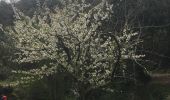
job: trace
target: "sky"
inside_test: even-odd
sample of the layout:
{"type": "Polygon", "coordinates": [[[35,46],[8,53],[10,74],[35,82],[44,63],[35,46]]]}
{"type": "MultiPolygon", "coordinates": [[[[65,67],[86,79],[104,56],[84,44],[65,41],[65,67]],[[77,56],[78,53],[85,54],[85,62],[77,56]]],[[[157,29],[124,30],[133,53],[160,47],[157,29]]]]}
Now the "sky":
{"type": "MultiPolygon", "coordinates": [[[[11,0],[4,0],[0,0],[1,1],[5,1],[9,3],[10,3],[11,0]]],[[[18,0],[12,0],[13,1],[20,1],[18,0]]]]}
{"type": "Polygon", "coordinates": [[[10,1],[10,0],[0,0],[1,1],[11,2],[10,1]]]}

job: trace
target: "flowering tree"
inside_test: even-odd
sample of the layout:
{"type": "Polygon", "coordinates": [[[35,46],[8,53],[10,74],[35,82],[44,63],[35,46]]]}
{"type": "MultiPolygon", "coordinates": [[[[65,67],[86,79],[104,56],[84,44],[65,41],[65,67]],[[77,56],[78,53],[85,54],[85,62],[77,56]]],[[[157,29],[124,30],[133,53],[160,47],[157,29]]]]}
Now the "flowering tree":
{"type": "Polygon", "coordinates": [[[127,59],[137,59],[143,56],[141,55],[136,55],[136,45],[140,42],[138,38],[138,33],[132,31],[126,22],[124,26],[119,32],[113,29],[114,25],[110,23],[113,17],[113,5],[108,2],[107,0],[99,2],[92,6],[91,3],[87,3],[86,1],[73,0],[75,1],[63,1],[64,7],[60,9],[56,7],[56,13],[51,13],[48,8],[44,7],[43,11],[46,13],[37,13],[31,18],[24,15],[20,12],[15,16],[19,19],[15,21],[14,27],[5,29],[8,34],[15,40],[15,47],[20,51],[16,53],[17,58],[13,61],[20,63],[28,62],[31,63],[37,62],[46,59],[52,61],[41,66],[42,67],[27,68],[31,70],[20,70],[12,71],[21,75],[22,75],[21,80],[12,84],[17,86],[20,82],[24,84],[38,79],[42,79],[44,76],[48,76],[57,73],[58,69],[63,69],[72,76],[75,80],[75,82],[73,90],[78,94],[80,99],[84,100],[87,93],[92,90],[99,88],[107,89],[106,88],[107,85],[114,81],[114,78],[131,79],[130,75],[126,75],[128,70],[124,61],[127,59]],[[110,24],[109,27],[105,27],[106,24],[110,24]]]}

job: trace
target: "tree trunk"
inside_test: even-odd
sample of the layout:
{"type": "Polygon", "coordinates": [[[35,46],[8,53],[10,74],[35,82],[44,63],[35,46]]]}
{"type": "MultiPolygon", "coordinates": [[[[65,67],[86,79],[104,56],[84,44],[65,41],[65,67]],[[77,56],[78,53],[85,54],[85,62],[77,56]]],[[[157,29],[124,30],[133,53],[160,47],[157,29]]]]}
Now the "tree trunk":
{"type": "Polygon", "coordinates": [[[85,95],[84,94],[80,94],[80,97],[79,95],[78,100],[85,100],[85,95]]]}

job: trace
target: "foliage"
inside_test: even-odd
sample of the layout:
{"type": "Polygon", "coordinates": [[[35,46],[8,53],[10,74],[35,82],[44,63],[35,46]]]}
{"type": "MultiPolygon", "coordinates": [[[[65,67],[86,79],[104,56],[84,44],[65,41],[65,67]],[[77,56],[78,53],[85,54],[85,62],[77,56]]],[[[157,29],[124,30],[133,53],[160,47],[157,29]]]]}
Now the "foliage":
{"type": "Polygon", "coordinates": [[[3,24],[5,26],[14,24],[13,23],[13,19],[14,21],[12,6],[11,8],[10,4],[5,3],[7,2],[1,1],[0,2],[0,24],[3,24]]]}
{"type": "Polygon", "coordinates": [[[0,27],[0,70],[1,68],[0,73],[0,79],[1,81],[7,79],[11,71],[11,68],[8,66],[12,63],[11,60],[11,55],[13,55],[14,49],[13,51],[14,46],[11,39],[8,35],[3,32],[2,25],[0,27]]]}

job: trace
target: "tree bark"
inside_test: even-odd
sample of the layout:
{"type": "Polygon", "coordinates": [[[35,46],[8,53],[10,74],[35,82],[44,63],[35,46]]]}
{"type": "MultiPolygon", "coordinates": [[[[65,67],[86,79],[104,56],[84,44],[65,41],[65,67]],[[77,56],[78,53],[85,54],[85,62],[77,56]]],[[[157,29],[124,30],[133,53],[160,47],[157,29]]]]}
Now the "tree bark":
{"type": "Polygon", "coordinates": [[[78,100],[85,100],[85,95],[83,94],[79,96],[78,100]]]}

